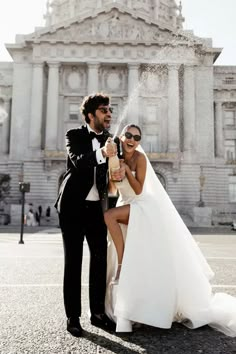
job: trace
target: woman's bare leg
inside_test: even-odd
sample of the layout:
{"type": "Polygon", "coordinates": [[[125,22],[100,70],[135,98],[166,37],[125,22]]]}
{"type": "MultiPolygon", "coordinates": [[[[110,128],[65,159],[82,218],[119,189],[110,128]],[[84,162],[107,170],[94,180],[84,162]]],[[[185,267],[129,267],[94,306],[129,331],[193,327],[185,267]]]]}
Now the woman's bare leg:
{"type": "Polygon", "coordinates": [[[124,243],[123,236],[121,228],[119,224],[123,224],[127,225],[128,223],[130,211],[130,205],[124,205],[124,206],[113,208],[106,211],[104,215],[105,222],[107,226],[115,246],[117,253],[118,263],[118,267],[116,277],[118,280],[121,267],[123,257],[124,249],[124,243]]]}

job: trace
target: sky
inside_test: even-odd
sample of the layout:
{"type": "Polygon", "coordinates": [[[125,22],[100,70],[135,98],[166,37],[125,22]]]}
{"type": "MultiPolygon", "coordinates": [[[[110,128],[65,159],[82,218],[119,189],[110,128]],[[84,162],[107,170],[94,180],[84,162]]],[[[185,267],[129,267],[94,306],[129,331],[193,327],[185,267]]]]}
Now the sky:
{"type": "MultiPolygon", "coordinates": [[[[222,48],[224,49],[215,63],[217,65],[236,65],[236,23],[235,19],[236,7],[236,0],[182,0],[182,4],[183,8],[182,13],[185,18],[184,29],[193,30],[195,35],[202,37],[213,38],[213,47],[222,48]]],[[[33,32],[35,27],[44,25],[43,15],[46,11],[46,0],[0,0],[1,5],[0,18],[0,61],[11,61],[11,58],[4,46],[4,43],[15,43],[15,34],[27,34],[33,32]]]]}

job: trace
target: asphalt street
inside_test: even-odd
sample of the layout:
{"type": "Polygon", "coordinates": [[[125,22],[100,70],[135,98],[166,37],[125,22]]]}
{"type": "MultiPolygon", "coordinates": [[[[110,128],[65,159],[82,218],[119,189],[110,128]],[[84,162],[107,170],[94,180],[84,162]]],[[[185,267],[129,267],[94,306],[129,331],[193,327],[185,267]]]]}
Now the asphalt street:
{"type": "MultiPolygon", "coordinates": [[[[63,251],[60,230],[56,228],[26,228],[24,236],[24,244],[19,244],[20,235],[17,227],[0,227],[0,354],[52,353],[79,354],[125,353],[129,354],[140,353],[159,354],[157,353],[180,354],[184,353],[231,354],[236,353],[236,338],[230,338],[206,326],[195,330],[190,330],[180,324],[173,324],[171,329],[165,330],[142,325],[134,330],[132,334],[120,335],[112,334],[92,326],[89,321],[88,314],[88,272],[89,256],[86,242],[84,246],[83,281],[83,311],[81,323],[85,330],[83,338],[75,338],[66,331],[66,320],[63,307],[62,288],[63,264],[63,251]]],[[[225,229],[196,229],[192,231],[196,240],[214,271],[216,275],[212,283],[214,292],[226,292],[236,297],[236,232],[225,229]]]]}

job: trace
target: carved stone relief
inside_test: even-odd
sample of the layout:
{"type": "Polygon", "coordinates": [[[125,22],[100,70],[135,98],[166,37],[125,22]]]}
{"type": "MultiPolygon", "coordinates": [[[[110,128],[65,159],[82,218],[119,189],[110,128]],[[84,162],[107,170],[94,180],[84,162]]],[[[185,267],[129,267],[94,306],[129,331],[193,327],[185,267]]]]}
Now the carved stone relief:
{"type": "Polygon", "coordinates": [[[143,49],[138,49],[137,52],[137,57],[141,59],[145,57],[145,50],[143,49]]]}
{"type": "Polygon", "coordinates": [[[111,72],[111,73],[107,75],[106,80],[107,87],[112,91],[116,91],[120,87],[122,79],[122,77],[121,73],[113,72],[111,72]]]}
{"type": "Polygon", "coordinates": [[[187,42],[191,40],[179,35],[178,37],[173,33],[167,30],[163,30],[155,25],[146,24],[143,20],[139,19],[138,20],[133,18],[127,14],[120,14],[116,9],[107,14],[100,15],[96,18],[91,19],[87,19],[80,23],[75,23],[67,28],[61,28],[56,31],[57,32],[41,34],[41,38],[45,40],[64,40],[77,41],[79,42],[85,40],[116,40],[140,41],[161,42],[165,43],[178,41],[179,42],[187,42]]]}
{"type": "Polygon", "coordinates": [[[157,47],[156,44],[146,46],[142,44],[138,44],[135,46],[128,44],[128,43],[122,46],[118,45],[108,45],[95,43],[77,44],[79,43],[64,44],[58,43],[50,47],[50,45],[43,45],[40,47],[41,59],[58,58],[56,59],[63,62],[63,58],[71,61],[80,59],[80,61],[85,62],[91,59],[95,59],[101,61],[104,59],[122,60],[121,59],[144,61],[155,64],[156,63],[166,63],[168,57],[168,62],[180,62],[194,60],[194,56],[190,53],[191,58],[186,54],[189,50],[184,51],[182,48],[176,47],[157,47]]]}
{"type": "Polygon", "coordinates": [[[56,50],[56,55],[59,57],[63,57],[64,55],[64,48],[60,48],[59,46],[56,50]]]}
{"type": "Polygon", "coordinates": [[[44,57],[50,57],[51,50],[50,45],[44,45],[42,46],[41,47],[41,56],[44,57]]]}
{"type": "Polygon", "coordinates": [[[221,91],[214,90],[214,98],[215,100],[232,101],[236,101],[236,93],[235,91],[225,90],[219,90],[221,91]]]}
{"type": "Polygon", "coordinates": [[[86,74],[85,67],[76,65],[71,66],[67,65],[69,66],[63,66],[62,73],[62,90],[65,92],[73,92],[77,93],[84,89],[86,85],[86,74]]]}
{"type": "Polygon", "coordinates": [[[225,102],[223,105],[224,108],[227,109],[236,109],[236,102],[225,102]]]}
{"type": "Polygon", "coordinates": [[[109,92],[113,94],[115,93],[119,94],[123,94],[128,91],[127,90],[127,68],[125,67],[118,67],[120,66],[113,67],[109,66],[105,66],[101,68],[100,74],[101,76],[102,90],[109,92]]]}
{"type": "Polygon", "coordinates": [[[166,66],[156,65],[143,65],[141,71],[141,85],[140,92],[142,96],[147,97],[157,96],[162,97],[162,96],[167,94],[167,81],[168,83],[167,76],[167,70],[166,66]]]}

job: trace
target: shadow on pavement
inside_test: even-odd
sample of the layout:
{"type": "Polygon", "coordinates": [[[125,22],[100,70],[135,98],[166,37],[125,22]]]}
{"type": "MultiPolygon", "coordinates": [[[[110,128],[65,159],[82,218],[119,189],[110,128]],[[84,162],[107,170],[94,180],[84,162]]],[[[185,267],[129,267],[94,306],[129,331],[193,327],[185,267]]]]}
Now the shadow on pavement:
{"type": "MultiPolygon", "coordinates": [[[[123,353],[127,354],[142,353],[155,354],[160,353],[177,354],[204,353],[211,354],[236,353],[236,338],[227,337],[222,333],[216,331],[207,326],[192,330],[187,328],[180,324],[174,323],[171,329],[160,329],[153,327],[143,325],[132,333],[118,334],[114,335],[123,341],[119,342],[119,343],[110,338],[84,331],[84,338],[92,342],[97,345],[106,352],[107,350],[117,354],[123,353]]],[[[103,353],[103,351],[99,351],[99,353],[103,353]]]]}

